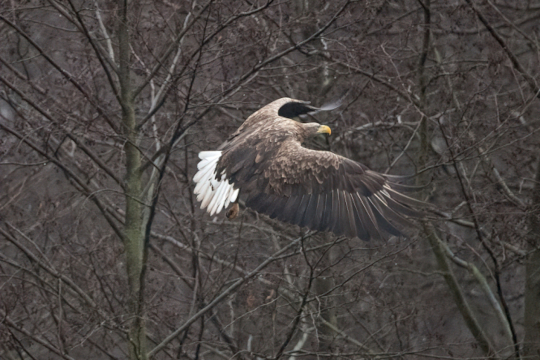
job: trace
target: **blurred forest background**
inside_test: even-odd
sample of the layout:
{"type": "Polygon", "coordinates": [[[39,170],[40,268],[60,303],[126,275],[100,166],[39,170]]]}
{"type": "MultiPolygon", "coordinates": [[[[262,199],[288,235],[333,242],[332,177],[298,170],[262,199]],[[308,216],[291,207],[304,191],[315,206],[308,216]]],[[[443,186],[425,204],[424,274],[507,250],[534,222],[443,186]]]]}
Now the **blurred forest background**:
{"type": "Polygon", "coordinates": [[[540,357],[540,135],[540,0],[335,0],[195,0],[191,1],[7,0],[0,3],[0,359],[404,359],[531,359],[540,357]],[[438,208],[407,237],[368,242],[307,231],[271,220],[244,208],[235,221],[202,212],[192,194],[198,151],[215,149],[247,116],[271,101],[285,96],[310,101],[315,107],[343,97],[343,106],[331,112],[315,114],[315,121],[331,126],[332,136],[318,139],[312,146],[333,151],[390,174],[418,175],[410,181],[428,185],[417,195],[438,208]]]}

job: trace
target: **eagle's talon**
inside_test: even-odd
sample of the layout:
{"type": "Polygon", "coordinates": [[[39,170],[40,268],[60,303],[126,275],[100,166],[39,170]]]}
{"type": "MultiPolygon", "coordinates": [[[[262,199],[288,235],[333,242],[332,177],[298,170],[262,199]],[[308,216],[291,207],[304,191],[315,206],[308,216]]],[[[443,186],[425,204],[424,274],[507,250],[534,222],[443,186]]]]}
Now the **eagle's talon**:
{"type": "Polygon", "coordinates": [[[238,203],[234,203],[230,209],[226,212],[226,217],[231,220],[235,219],[238,215],[239,211],[239,207],[238,203]]]}

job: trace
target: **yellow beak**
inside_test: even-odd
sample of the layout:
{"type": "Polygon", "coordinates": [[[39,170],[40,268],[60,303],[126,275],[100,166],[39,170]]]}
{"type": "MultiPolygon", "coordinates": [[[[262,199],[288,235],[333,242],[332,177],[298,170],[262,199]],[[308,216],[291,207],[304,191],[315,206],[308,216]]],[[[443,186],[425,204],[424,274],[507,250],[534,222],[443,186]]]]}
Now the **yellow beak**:
{"type": "Polygon", "coordinates": [[[318,130],[317,132],[320,133],[326,133],[330,135],[331,135],[331,130],[328,126],[324,125],[321,125],[318,130]]]}

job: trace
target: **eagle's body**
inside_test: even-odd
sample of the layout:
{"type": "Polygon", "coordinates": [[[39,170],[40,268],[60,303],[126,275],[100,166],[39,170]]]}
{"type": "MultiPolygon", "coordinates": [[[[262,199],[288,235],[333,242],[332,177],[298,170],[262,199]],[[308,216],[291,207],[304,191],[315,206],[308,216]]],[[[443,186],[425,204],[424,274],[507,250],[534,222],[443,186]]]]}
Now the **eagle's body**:
{"type": "Polygon", "coordinates": [[[417,201],[395,191],[401,186],[392,182],[393,177],[371,171],[364,165],[327,151],[318,151],[301,147],[304,141],[320,132],[330,133],[330,128],[314,123],[303,124],[290,118],[318,110],[297,100],[283,98],[273,102],[251,115],[229,139],[219,147],[219,151],[206,151],[199,154],[202,161],[198,164],[199,171],[193,179],[197,184],[195,191],[203,208],[207,207],[210,214],[218,213],[231,202],[237,202],[239,192],[246,197],[246,206],[279,220],[315,230],[330,231],[338,235],[356,236],[365,240],[387,234],[400,234],[399,228],[408,222],[402,215],[416,216],[417,212],[408,207],[417,201]]]}

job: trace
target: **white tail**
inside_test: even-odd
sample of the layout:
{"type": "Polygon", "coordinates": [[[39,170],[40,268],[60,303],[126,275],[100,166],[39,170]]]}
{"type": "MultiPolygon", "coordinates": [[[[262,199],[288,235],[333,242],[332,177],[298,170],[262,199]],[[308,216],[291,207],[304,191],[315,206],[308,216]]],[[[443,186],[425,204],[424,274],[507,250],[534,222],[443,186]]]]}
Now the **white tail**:
{"type": "Polygon", "coordinates": [[[204,151],[199,153],[200,161],[197,166],[199,171],[195,175],[193,179],[197,184],[194,191],[197,196],[197,200],[202,202],[201,209],[208,207],[207,211],[212,215],[220,213],[223,208],[227,208],[230,203],[235,201],[238,197],[239,189],[234,189],[233,184],[230,184],[223,171],[219,180],[216,179],[216,167],[221,155],[221,151],[204,151]]]}

